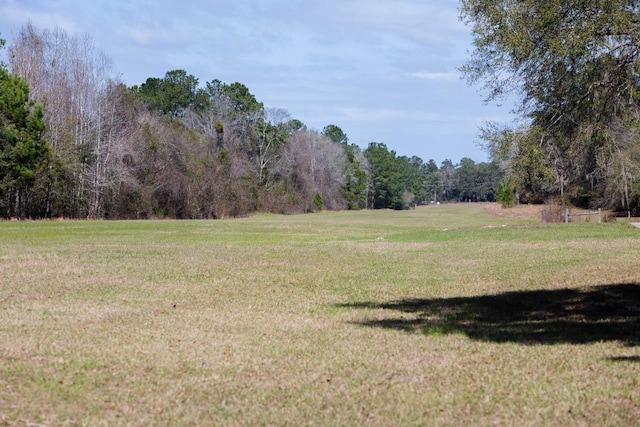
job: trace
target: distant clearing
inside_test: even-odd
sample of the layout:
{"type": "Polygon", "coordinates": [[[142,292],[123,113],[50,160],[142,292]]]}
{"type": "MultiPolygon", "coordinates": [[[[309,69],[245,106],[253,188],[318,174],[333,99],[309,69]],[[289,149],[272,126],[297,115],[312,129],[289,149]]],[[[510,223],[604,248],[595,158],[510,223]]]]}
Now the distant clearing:
{"type": "Polygon", "coordinates": [[[360,211],[291,216],[266,215],[225,221],[94,221],[0,222],[0,425],[481,425],[639,425],[640,413],[640,232],[626,223],[542,224],[529,208],[505,212],[485,204],[436,205],[409,211],[360,211]]]}

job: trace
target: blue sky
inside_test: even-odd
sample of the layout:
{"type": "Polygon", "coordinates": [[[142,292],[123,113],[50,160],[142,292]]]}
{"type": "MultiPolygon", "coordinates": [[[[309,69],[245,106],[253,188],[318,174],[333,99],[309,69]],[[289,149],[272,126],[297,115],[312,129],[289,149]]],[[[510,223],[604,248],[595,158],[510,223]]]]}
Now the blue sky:
{"type": "Polygon", "coordinates": [[[38,28],[61,28],[70,34],[89,35],[97,47],[112,59],[114,73],[127,85],[143,83],[148,77],[163,77],[168,70],[183,69],[203,82],[219,79],[226,83],[241,82],[266,106],[284,109],[311,128],[321,130],[330,123],[340,126],[352,142],[364,148],[371,142],[383,142],[400,155],[417,155],[426,161],[450,159],[456,164],[463,156],[486,162],[486,155],[476,144],[478,128],[485,121],[510,121],[509,108],[483,104],[480,88],[468,86],[457,70],[467,59],[471,48],[470,29],[458,20],[458,2],[451,0],[196,0],[191,1],[143,0],[114,1],[95,0],[0,0],[0,36],[8,40],[29,20],[38,28]]]}

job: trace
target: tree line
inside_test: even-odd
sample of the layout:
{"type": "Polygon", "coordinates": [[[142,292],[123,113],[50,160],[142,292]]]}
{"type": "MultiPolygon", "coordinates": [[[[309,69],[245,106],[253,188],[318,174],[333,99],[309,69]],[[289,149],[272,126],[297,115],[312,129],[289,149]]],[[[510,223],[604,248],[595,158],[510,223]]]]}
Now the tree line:
{"type": "Polygon", "coordinates": [[[437,201],[498,201],[506,206],[518,203],[541,203],[551,198],[576,205],[631,210],[640,209],[640,2],[634,0],[540,1],[461,0],[460,17],[471,27],[474,51],[462,69],[471,84],[484,84],[489,102],[510,94],[520,99],[517,125],[486,123],[479,136],[491,160],[482,164],[465,157],[455,164],[398,155],[381,142],[373,142],[361,150],[337,125],[327,125],[322,131],[311,129],[282,109],[265,107],[242,82],[226,83],[216,79],[203,83],[183,70],[170,70],[162,77],[153,77],[129,88],[112,75],[110,60],[89,39],[25,25],[6,47],[8,63],[0,66],[0,213],[3,217],[182,218],[220,218],[246,215],[256,211],[291,213],[324,209],[405,208],[437,201]]]}
{"type": "Polygon", "coordinates": [[[408,208],[424,202],[454,200],[494,200],[497,178],[495,166],[464,159],[458,166],[447,160],[439,168],[432,159],[426,163],[417,157],[398,156],[383,143],[372,143],[364,150],[351,142],[339,126],[329,124],[321,131],[311,129],[282,109],[265,107],[242,82],[228,83],[215,79],[201,85],[197,78],[183,70],[171,70],[163,78],[151,77],[139,85],[128,87],[112,75],[109,58],[95,48],[90,38],[71,36],[61,30],[41,30],[27,23],[7,47],[9,63],[0,67],[0,170],[3,176],[0,186],[0,209],[3,217],[42,218],[59,217],[82,218],[220,218],[241,216],[259,211],[284,213],[311,212],[323,209],[408,208]]]}

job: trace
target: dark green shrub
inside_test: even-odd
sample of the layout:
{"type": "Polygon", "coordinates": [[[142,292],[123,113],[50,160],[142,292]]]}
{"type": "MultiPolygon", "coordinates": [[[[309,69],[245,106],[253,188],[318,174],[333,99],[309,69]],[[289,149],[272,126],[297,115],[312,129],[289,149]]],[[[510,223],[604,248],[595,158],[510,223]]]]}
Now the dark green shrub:
{"type": "Polygon", "coordinates": [[[314,211],[320,211],[323,209],[324,203],[322,197],[319,193],[316,193],[314,197],[312,202],[312,206],[314,211]]]}
{"type": "Polygon", "coordinates": [[[515,202],[515,198],[513,190],[510,185],[509,181],[503,178],[499,181],[498,187],[496,191],[496,201],[502,205],[505,208],[514,206],[515,202]]]}

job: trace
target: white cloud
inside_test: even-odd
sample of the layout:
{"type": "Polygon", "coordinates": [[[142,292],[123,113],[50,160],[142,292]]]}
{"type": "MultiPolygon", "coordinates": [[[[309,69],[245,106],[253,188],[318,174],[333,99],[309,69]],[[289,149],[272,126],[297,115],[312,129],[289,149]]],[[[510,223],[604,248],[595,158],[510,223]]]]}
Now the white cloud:
{"type": "Polygon", "coordinates": [[[173,28],[155,23],[150,25],[136,25],[130,26],[127,30],[133,41],[142,45],[159,45],[170,46],[183,43],[187,41],[187,38],[179,31],[173,28]]]}
{"type": "Polygon", "coordinates": [[[460,117],[453,115],[448,115],[426,111],[414,110],[391,109],[377,108],[359,108],[342,108],[339,110],[343,115],[344,121],[360,121],[364,122],[371,121],[406,121],[429,122],[455,122],[460,121],[460,117]]]}
{"type": "Polygon", "coordinates": [[[35,26],[39,28],[53,29],[58,28],[72,34],[78,30],[74,22],[58,12],[48,12],[44,9],[36,8],[31,8],[10,0],[0,4],[0,10],[1,22],[7,23],[18,28],[30,21],[35,26]]]}
{"type": "Polygon", "coordinates": [[[413,77],[421,79],[438,81],[445,82],[452,82],[459,81],[461,77],[460,73],[454,72],[415,72],[410,75],[413,77]]]}
{"type": "Polygon", "coordinates": [[[338,21],[346,21],[352,25],[358,25],[359,29],[380,30],[397,35],[410,38],[416,41],[433,45],[445,43],[455,34],[467,31],[466,27],[459,21],[457,8],[455,3],[447,0],[434,0],[426,2],[421,0],[337,0],[328,6],[328,10],[325,14],[338,21]]]}

